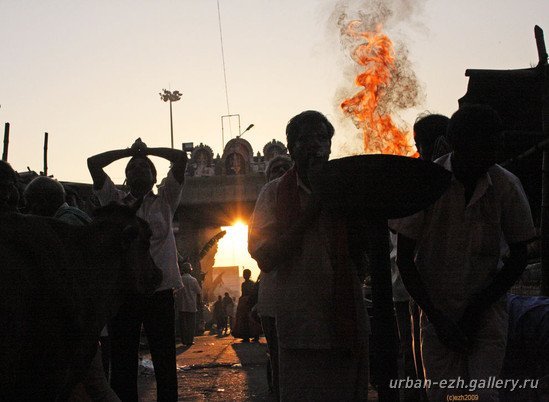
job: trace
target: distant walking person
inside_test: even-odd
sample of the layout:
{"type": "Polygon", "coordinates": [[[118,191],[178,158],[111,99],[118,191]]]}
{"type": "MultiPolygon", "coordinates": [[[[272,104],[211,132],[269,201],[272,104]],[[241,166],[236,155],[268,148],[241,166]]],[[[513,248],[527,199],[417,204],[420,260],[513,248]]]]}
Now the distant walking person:
{"type": "MultiPolygon", "coordinates": [[[[486,381],[498,377],[502,368],[507,337],[508,317],[506,310],[505,294],[522,273],[526,265],[527,242],[535,236],[535,232],[528,202],[520,181],[512,174],[495,163],[501,142],[502,119],[489,106],[472,105],[461,107],[452,117],[447,129],[453,152],[435,161],[454,174],[449,189],[432,206],[412,216],[393,221],[390,225],[399,233],[398,240],[397,263],[406,288],[421,308],[421,344],[425,378],[436,384],[443,380],[462,378],[467,380],[486,381]],[[503,263],[500,250],[503,239],[509,245],[510,256],[503,263]]],[[[446,389],[432,385],[427,391],[428,400],[445,401],[450,394],[466,393],[466,389],[446,389]]],[[[475,392],[481,400],[498,401],[498,390],[477,388],[475,392]]]]}
{"type": "Polygon", "coordinates": [[[222,300],[223,304],[224,313],[225,317],[225,321],[223,330],[225,334],[228,334],[230,317],[232,315],[233,307],[234,309],[233,303],[234,303],[228,292],[225,292],[222,300]]]}
{"type": "Polygon", "coordinates": [[[233,329],[235,326],[236,318],[236,314],[238,303],[236,299],[236,297],[232,297],[232,302],[233,300],[231,311],[229,315],[229,325],[231,333],[232,335],[233,329]]]}
{"type": "Polygon", "coordinates": [[[216,301],[213,306],[213,316],[216,326],[216,330],[219,337],[222,336],[222,332],[226,321],[225,313],[223,305],[223,303],[221,295],[218,295],[218,297],[216,301]]]}
{"type": "Polygon", "coordinates": [[[244,281],[241,285],[241,296],[238,303],[236,315],[236,322],[234,330],[231,333],[233,337],[242,339],[245,342],[249,342],[250,338],[257,342],[261,333],[261,326],[251,319],[250,314],[257,300],[256,286],[255,282],[251,280],[251,271],[248,269],[243,269],[243,275],[244,281]]]}
{"type": "Polygon", "coordinates": [[[181,277],[183,284],[183,288],[176,290],[175,295],[176,306],[179,320],[181,343],[186,346],[190,346],[194,343],[194,339],[196,323],[197,307],[201,299],[201,289],[197,279],[191,275],[192,267],[190,263],[186,262],[181,264],[181,277]]]}
{"type": "Polygon", "coordinates": [[[130,148],[108,151],[88,158],[88,167],[92,177],[94,192],[103,206],[112,202],[119,202],[130,205],[138,204],[137,216],[147,221],[152,232],[150,243],[150,253],[154,262],[163,272],[163,279],[160,286],[152,296],[138,295],[130,295],[109,324],[109,335],[111,339],[111,386],[124,402],[138,402],[137,382],[139,342],[142,324],[147,336],[154,368],[157,385],[157,401],[177,401],[178,397],[176,358],[175,351],[175,314],[173,290],[183,287],[178,266],[176,244],[173,232],[172,223],[175,212],[178,207],[184,182],[187,159],[186,153],[180,150],[168,148],[149,148],[138,138],[130,148]],[[126,156],[131,158],[126,166],[125,172],[129,193],[117,188],[104,170],[107,165],[126,156]],[[173,164],[156,195],[152,191],[156,179],[156,168],[147,155],[157,156],[168,160],[173,164]]]}

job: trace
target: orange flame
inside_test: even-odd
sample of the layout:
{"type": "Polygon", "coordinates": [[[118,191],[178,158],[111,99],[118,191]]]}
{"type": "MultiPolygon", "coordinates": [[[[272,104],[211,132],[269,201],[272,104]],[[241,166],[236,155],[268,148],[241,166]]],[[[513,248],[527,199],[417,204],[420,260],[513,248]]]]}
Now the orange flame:
{"type": "Polygon", "coordinates": [[[381,25],[377,26],[375,32],[357,32],[360,21],[351,21],[344,33],[353,38],[365,41],[354,49],[352,57],[359,65],[364,66],[364,71],[356,76],[355,84],[363,89],[352,97],[343,101],[340,105],[345,115],[350,116],[357,127],[363,129],[364,152],[400,155],[418,157],[414,144],[405,131],[399,129],[393,121],[389,114],[384,114],[379,105],[391,80],[395,64],[393,45],[389,37],[381,32],[381,25]]]}

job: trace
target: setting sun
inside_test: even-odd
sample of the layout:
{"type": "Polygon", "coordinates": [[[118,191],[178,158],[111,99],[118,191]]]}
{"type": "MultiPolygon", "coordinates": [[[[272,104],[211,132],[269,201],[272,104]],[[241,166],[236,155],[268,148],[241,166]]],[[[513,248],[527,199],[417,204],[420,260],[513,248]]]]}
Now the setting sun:
{"type": "Polygon", "coordinates": [[[242,275],[242,271],[245,267],[252,271],[252,279],[256,280],[260,272],[256,262],[252,259],[247,250],[248,244],[247,238],[248,236],[248,227],[243,221],[235,221],[232,226],[225,226],[220,228],[228,233],[219,241],[218,247],[218,251],[215,257],[215,267],[232,266],[239,266],[240,275],[242,275]]]}

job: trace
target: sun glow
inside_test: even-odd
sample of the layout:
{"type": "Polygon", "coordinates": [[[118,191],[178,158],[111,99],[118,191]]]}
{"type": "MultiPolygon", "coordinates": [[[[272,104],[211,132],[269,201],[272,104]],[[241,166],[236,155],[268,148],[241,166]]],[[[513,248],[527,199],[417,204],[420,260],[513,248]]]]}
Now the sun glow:
{"type": "Polygon", "coordinates": [[[215,257],[215,267],[230,266],[239,266],[240,275],[242,275],[242,271],[245,267],[252,271],[252,279],[256,280],[260,271],[254,259],[248,254],[248,226],[242,221],[235,221],[232,226],[225,226],[220,229],[227,231],[227,233],[219,242],[218,247],[218,251],[215,257]]]}

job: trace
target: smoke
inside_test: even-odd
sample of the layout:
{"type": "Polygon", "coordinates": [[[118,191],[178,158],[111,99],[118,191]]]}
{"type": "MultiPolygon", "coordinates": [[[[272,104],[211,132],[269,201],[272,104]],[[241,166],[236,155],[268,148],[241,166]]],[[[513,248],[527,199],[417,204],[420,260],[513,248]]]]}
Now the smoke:
{"type": "MultiPolygon", "coordinates": [[[[352,21],[354,32],[374,32],[379,29],[388,34],[393,43],[394,53],[394,65],[391,71],[391,79],[384,91],[385,95],[379,100],[378,109],[380,113],[390,115],[400,122],[399,112],[414,107],[421,105],[425,98],[423,88],[416,75],[411,61],[407,44],[409,39],[400,32],[414,30],[426,30],[421,21],[422,14],[426,0],[368,0],[346,1],[341,0],[335,4],[328,20],[330,35],[334,35],[334,29],[338,31],[341,54],[345,59],[342,63],[341,72],[342,81],[340,87],[336,92],[334,106],[337,110],[336,115],[341,117],[339,122],[346,125],[349,118],[342,113],[340,105],[343,100],[351,97],[361,89],[354,84],[356,75],[363,69],[352,58],[353,50],[365,40],[349,33],[349,25],[352,21]]],[[[344,154],[355,153],[348,151],[359,149],[362,143],[362,133],[356,133],[339,151],[344,154]]],[[[408,130],[407,126],[402,130],[408,130]]]]}
{"type": "Polygon", "coordinates": [[[418,106],[424,101],[425,95],[423,90],[414,71],[412,63],[409,59],[409,52],[404,42],[399,41],[394,43],[395,49],[395,67],[392,74],[392,78],[386,90],[386,96],[380,101],[380,107],[384,112],[389,114],[394,113],[398,113],[398,111],[418,106]]]}
{"type": "Polygon", "coordinates": [[[426,0],[353,0],[349,1],[345,0],[341,0],[335,4],[329,18],[329,24],[332,26],[338,26],[338,22],[344,21],[347,17],[362,21],[364,30],[373,30],[380,23],[389,30],[404,26],[415,29],[424,29],[421,19],[426,1],[426,0]]]}

